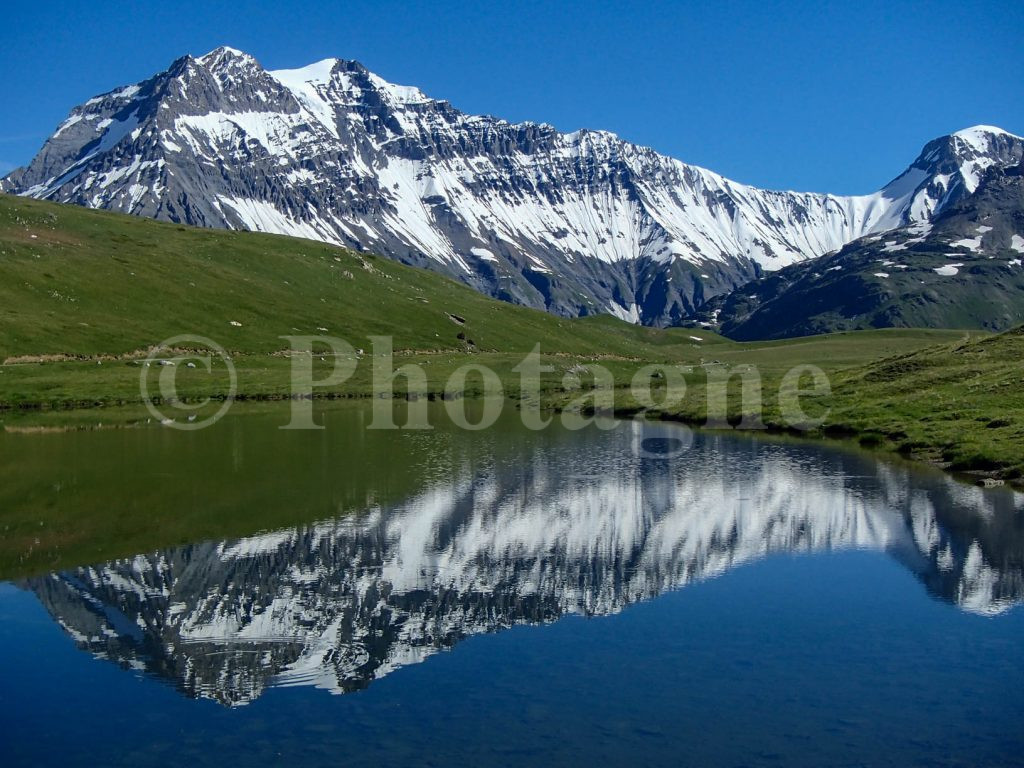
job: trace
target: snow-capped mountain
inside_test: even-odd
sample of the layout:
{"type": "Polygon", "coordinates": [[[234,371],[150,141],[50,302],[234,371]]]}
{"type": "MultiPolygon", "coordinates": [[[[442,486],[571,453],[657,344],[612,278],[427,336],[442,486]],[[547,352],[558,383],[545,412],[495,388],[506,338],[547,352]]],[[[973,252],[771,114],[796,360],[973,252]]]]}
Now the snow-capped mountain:
{"type": "Polygon", "coordinates": [[[668,325],[688,316],[697,305],[762,273],[835,250],[863,235],[928,218],[973,189],[986,166],[1019,163],[1024,141],[999,129],[980,126],[930,142],[909,169],[874,195],[852,196],[767,191],[740,184],[596,130],[560,133],[550,126],[468,115],[411,87],[391,85],[353,61],[329,59],[301,69],[266,71],[250,56],[228,47],[197,58],[185,56],[149,80],[99,96],[74,109],[29,165],[0,181],[0,190],[185,223],[296,235],[364,249],[448,274],[494,296],[567,315],[609,312],[633,321],[668,325]]]}
{"type": "Polygon", "coordinates": [[[251,701],[272,685],[314,685],[338,694],[359,689],[407,664],[418,663],[472,635],[522,624],[544,624],[571,613],[598,617],[774,553],[810,553],[855,548],[886,552],[916,574],[931,593],[972,613],[999,614],[1024,599],[1019,518],[1024,498],[1011,492],[991,494],[939,474],[924,474],[881,464],[854,453],[767,449],[755,463],[731,461],[718,436],[699,436],[686,462],[620,461],[627,441],[642,441],[655,425],[639,425],[607,434],[594,448],[589,467],[617,466],[617,472],[567,474],[563,457],[542,446],[513,465],[496,461],[483,471],[468,469],[393,507],[246,538],[184,546],[53,574],[26,583],[84,651],[172,681],[183,693],[236,705],[251,701]]]}
{"type": "Polygon", "coordinates": [[[833,254],[807,262],[791,265],[708,302],[698,311],[697,320],[735,340],[773,339],[870,328],[915,327],[981,329],[1000,332],[1024,324],[1024,164],[1008,168],[991,167],[982,172],[980,184],[972,194],[945,206],[933,219],[861,238],[833,254]]]}

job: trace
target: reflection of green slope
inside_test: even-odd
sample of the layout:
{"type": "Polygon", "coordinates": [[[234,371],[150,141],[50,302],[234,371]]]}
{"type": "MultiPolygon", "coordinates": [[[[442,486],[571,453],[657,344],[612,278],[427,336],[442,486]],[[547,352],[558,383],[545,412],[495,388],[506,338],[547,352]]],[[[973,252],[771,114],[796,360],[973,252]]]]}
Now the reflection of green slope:
{"type": "MultiPolygon", "coordinates": [[[[500,424],[482,433],[454,429],[438,404],[431,404],[431,432],[367,430],[370,409],[363,404],[333,406],[317,417],[328,425],[319,432],[280,431],[288,416],[282,407],[274,416],[230,416],[203,432],[187,433],[158,428],[117,429],[49,434],[0,434],[0,580],[214,538],[226,538],[315,521],[380,504],[398,503],[431,482],[444,480],[476,463],[514,452],[522,440],[558,440],[567,433],[551,430],[538,434],[500,424]]],[[[509,407],[508,419],[517,417],[509,407]]]]}

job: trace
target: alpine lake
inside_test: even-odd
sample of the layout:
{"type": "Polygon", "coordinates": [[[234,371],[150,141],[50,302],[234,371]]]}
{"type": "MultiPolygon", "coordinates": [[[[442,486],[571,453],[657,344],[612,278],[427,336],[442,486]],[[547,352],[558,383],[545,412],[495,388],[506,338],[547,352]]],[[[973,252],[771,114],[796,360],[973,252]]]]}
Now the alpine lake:
{"type": "Polygon", "coordinates": [[[511,407],[487,430],[459,429],[441,403],[428,403],[430,429],[372,430],[369,402],[317,404],[318,430],[287,431],[288,403],[236,408],[207,430],[179,431],[150,420],[99,413],[74,428],[8,414],[0,441],[0,764],[80,766],[257,765],[957,766],[1024,765],[1024,495],[1007,488],[980,489],[939,471],[841,445],[630,420],[617,424],[527,429],[511,407]]]}

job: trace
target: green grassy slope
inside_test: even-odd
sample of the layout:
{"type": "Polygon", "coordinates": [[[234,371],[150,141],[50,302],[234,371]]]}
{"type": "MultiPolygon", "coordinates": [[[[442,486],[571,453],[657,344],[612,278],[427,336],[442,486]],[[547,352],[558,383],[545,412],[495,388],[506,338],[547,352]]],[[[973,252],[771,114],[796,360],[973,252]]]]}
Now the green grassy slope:
{"type": "Polygon", "coordinates": [[[717,343],[721,338],[709,332],[660,331],[634,326],[609,317],[570,320],[492,300],[443,277],[386,260],[315,242],[271,235],[189,228],[121,215],[0,195],[0,359],[49,355],[89,356],[129,354],[181,333],[203,334],[237,353],[267,353],[287,347],[280,335],[328,333],[365,347],[367,335],[394,335],[396,349],[465,351],[470,340],[481,351],[521,352],[540,342],[545,351],[628,356],[652,355],[671,345],[691,344],[691,333],[717,343]],[[462,326],[449,314],[466,320],[462,326]]]}
{"type": "Polygon", "coordinates": [[[877,440],[880,444],[911,455],[949,465],[953,470],[989,470],[1008,479],[1024,479],[1024,327],[990,337],[935,346],[845,371],[836,378],[831,423],[860,434],[865,441],[877,440]]]}

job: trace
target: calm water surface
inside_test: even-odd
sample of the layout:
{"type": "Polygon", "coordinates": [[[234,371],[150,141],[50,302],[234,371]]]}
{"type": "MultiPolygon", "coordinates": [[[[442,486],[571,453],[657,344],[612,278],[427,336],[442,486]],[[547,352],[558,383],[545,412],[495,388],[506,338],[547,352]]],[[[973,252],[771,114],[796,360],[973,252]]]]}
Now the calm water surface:
{"type": "Polygon", "coordinates": [[[447,426],[440,410],[432,432],[367,432],[368,410],[359,404],[327,410],[322,433],[280,432],[285,412],[233,415],[201,433],[181,433],[157,427],[54,433],[9,425],[0,436],[0,597],[0,765],[26,765],[755,765],[1024,765],[1024,515],[1024,497],[1006,489],[980,490],[943,476],[829,445],[697,433],[689,450],[671,461],[636,450],[674,441],[664,425],[529,432],[511,416],[494,429],[473,434],[447,426]]]}

